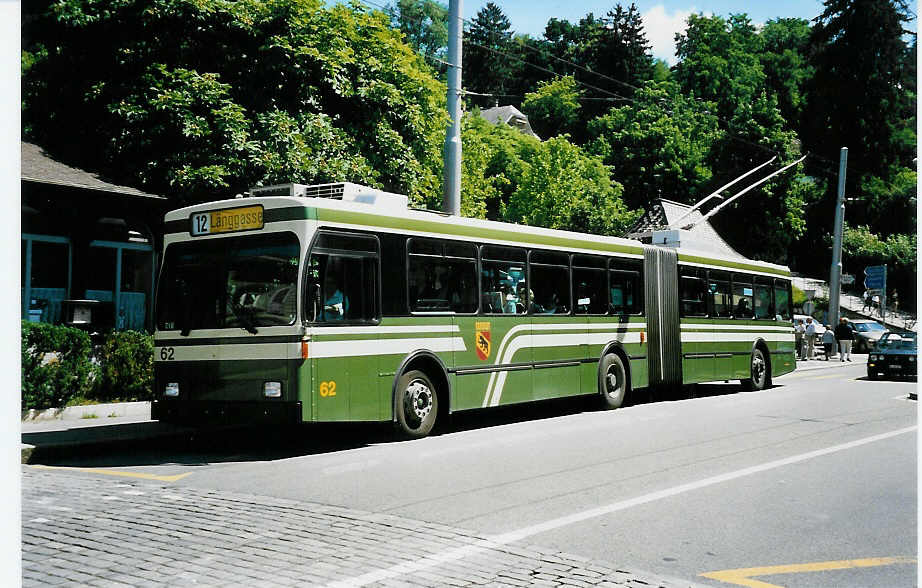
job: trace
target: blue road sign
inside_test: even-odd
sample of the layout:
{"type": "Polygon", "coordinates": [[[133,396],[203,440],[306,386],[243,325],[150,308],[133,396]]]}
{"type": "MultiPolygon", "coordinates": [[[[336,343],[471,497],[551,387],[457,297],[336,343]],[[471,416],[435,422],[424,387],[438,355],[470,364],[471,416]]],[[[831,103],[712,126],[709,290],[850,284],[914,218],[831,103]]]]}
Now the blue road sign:
{"type": "Polygon", "coordinates": [[[886,284],[886,265],[882,265],[878,266],[867,266],[864,271],[865,276],[864,283],[865,288],[872,289],[884,289],[886,284]]]}

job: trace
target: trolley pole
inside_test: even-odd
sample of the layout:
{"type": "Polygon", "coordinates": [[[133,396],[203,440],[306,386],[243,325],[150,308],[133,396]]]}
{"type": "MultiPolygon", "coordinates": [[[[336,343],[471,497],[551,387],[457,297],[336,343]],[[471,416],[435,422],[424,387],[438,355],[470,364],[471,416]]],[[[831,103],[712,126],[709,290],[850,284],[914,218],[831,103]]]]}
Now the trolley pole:
{"type": "Polygon", "coordinates": [[[838,325],[840,313],[840,287],[842,272],[842,263],[841,258],[845,205],[845,192],[846,170],[848,147],[842,147],[840,151],[839,179],[838,183],[837,204],[835,220],[834,238],[829,288],[829,306],[831,325],[838,325]]]}
{"type": "Polygon", "coordinates": [[[462,36],[462,0],[449,0],[449,20],[447,89],[447,105],[451,121],[446,137],[444,152],[444,183],[443,212],[456,216],[460,216],[461,164],[462,149],[461,136],[461,94],[462,54],[461,50],[462,36]]]}

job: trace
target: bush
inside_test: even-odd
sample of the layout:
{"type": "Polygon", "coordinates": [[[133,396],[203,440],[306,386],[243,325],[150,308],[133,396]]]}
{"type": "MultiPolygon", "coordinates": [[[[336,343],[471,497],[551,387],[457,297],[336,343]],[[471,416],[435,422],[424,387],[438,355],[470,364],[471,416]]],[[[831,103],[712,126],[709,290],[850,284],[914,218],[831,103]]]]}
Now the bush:
{"type": "Polygon", "coordinates": [[[152,400],[153,383],[153,337],[143,332],[126,330],[128,331],[114,331],[106,335],[98,357],[101,368],[100,384],[95,391],[95,399],[103,401],[119,400],[132,401],[152,400]]]}
{"type": "Polygon", "coordinates": [[[22,409],[44,409],[64,406],[72,399],[90,395],[97,379],[98,369],[91,360],[92,344],[89,336],[79,329],[42,323],[23,322],[21,343],[22,353],[22,409]]]}

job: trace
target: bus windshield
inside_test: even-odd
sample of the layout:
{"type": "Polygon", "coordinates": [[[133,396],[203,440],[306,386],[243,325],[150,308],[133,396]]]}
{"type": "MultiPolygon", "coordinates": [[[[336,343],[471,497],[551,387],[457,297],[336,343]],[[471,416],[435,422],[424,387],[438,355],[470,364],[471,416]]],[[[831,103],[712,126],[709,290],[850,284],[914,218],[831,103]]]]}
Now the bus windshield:
{"type": "Polygon", "coordinates": [[[162,330],[181,330],[184,335],[195,329],[242,328],[255,334],[260,326],[285,325],[293,324],[297,316],[297,282],[299,266],[299,241],[293,233],[272,233],[171,244],[166,250],[157,298],[157,327],[162,330]]]}

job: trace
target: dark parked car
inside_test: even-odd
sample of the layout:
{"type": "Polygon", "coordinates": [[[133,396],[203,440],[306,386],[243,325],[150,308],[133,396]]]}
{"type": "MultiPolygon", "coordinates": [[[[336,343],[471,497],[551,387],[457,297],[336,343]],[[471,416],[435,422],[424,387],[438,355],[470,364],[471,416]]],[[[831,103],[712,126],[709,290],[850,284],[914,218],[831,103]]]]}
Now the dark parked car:
{"type": "Polygon", "coordinates": [[[917,333],[904,333],[886,332],[881,337],[876,347],[869,355],[867,367],[868,377],[873,380],[881,376],[902,377],[917,376],[917,333]]]}

